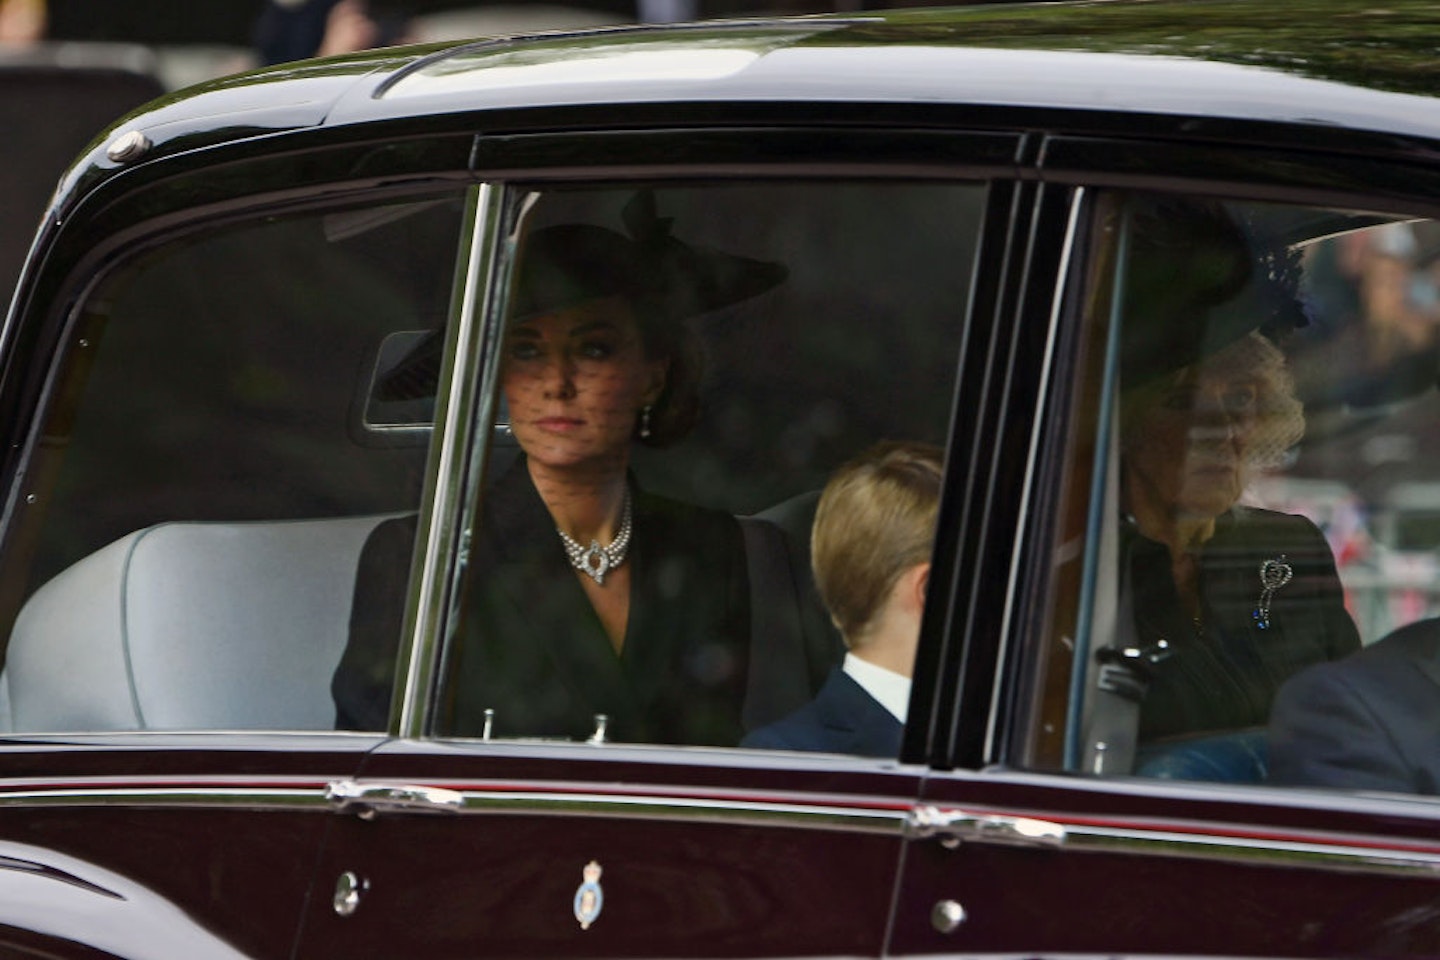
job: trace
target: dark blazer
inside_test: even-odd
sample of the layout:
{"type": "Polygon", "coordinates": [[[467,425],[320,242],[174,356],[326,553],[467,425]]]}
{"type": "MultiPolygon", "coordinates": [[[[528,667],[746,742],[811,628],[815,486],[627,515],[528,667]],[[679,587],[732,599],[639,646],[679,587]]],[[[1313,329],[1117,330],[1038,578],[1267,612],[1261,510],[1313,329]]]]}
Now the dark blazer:
{"type": "Polygon", "coordinates": [[[1318,665],[1300,673],[1284,685],[1277,696],[1269,727],[1270,783],[1285,785],[1302,785],[1440,795],[1440,620],[1428,619],[1404,627],[1346,660],[1318,665]]]}
{"type": "MultiPolygon", "coordinates": [[[[750,629],[749,592],[742,535],[734,517],[644,493],[632,484],[633,536],[626,562],[631,571],[631,607],[621,654],[617,655],[565,556],[550,515],[531,482],[523,457],[488,490],[464,580],[462,609],[437,726],[442,734],[473,736],[483,731],[486,709],[494,710],[492,736],[585,739],[595,730],[597,713],[608,716],[607,736],[620,741],[733,745],[740,739],[750,629]]],[[[341,728],[382,729],[386,723],[403,604],[404,578],[416,531],[413,518],[382,523],[362,553],[350,642],[332,686],[341,728]]]]}
{"type": "Polygon", "coordinates": [[[1140,741],[1176,735],[1261,726],[1267,722],[1275,693],[1286,679],[1308,666],[1343,657],[1359,649],[1359,635],[1346,609],[1332,554],[1321,532],[1305,517],[1238,506],[1217,519],[1214,534],[1197,555],[1201,614],[1199,626],[1181,610],[1166,546],[1147,540],[1128,524],[1122,539],[1137,643],[1148,646],[1163,638],[1170,643],[1171,655],[1156,666],[1140,710],[1140,741]],[[1272,595],[1268,625],[1262,626],[1255,615],[1263,592],[1259,569],[1264,561],[1284,559],[1294,576],[1272,595]]]}
{"type": "Polygon", "coordinates": [[[840,753],[893,758],[898,757],[903,729],[902,723],[839,667],[833,668],[816,698],[779,721],[750,732],[741,743],[743,747],[840,753]]]}

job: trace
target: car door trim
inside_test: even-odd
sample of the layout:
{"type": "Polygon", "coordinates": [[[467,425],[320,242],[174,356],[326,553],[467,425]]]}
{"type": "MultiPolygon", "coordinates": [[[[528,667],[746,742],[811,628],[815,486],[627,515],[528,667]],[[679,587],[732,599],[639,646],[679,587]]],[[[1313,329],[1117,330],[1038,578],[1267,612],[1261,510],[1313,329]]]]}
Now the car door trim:
{"type": "Polygon", "coordinates": [[[532,814],[559,813],[671,820],[702,820],[835,829],[901,835],[913,810],[913,801],[901,795],[887,800],[864,796],[780,794],[725,790],[687,790],[683,792],[550,783],[433,781],[415,782],[344,779],[321,780],[280,777],[259,779],[117,778],[96,777],[59,781],[15,780],[0,788],[0,806],[100,806],[119,803],[131,806],[239,806],[249,808],[286,808],[307,807],[352,813],[369,820],[373,815],[442,812],[465,814],[532,814]]]}
{"type": "Polygon", "coordinates": [[[101,806],[113,804],[132,806],[233,806],[251,809],[290,809],[312,807],[318,811],[329,808],[326,792],[327,781],[310,778],[281,777],[258,779],[219,778],[203,779],[160,777],[143,779],[96,777],[51,781],[9,779],[0,790],[0,808],[19,806],[101,806]]]}
{"type": "Polygon", "coordinates": [[[501,252],[497,226],[505,211],[505,184],[484,182],[472,188],[464,230],[464,270],[453,293],[441,383],[447,385],[439,396],[435,422],[442,432],[427,468],[432,483],[422,500],[413,566],[418,569],[407,603],[395,686],[391,701],[390,729],[411,737],[423,736],[433,704],[441,657],[440,640],[455,589],[456,559],[467,550],[469,524],[455,521],[471,496],[467,484],[478,439],[476,424],[490,418],[494,397],[486,392],[493,379],[502,325],[486,312],[497,309],[489,290],[501,252]]]}
{"type": "Polygon", "coordinates": [[[439,812],[466,814],[574,814],[581,811],[590,816],[639,817],[650,820],[690,820],[854,831],[901,835],[914,809],[910,799],[900,798],[889,801],[858,797],[771,795],[740,791],[687,791],[683,793],[549,784],[444,781],[404,783],[354,780],[332,782],[326,789],[336,808],[365,818],[392,813],[439,812]]]}
{"type": "Polygon", "coordinates": [[[906,822],[906,836],[917,841],[937,837],[947,846],[961,846],[967,843],[997,843],[1063,847],[1069,852],[1178,857],[1337,870],[1362,870],[1434,877],[1440,874],[1440,844],[1356,836],[1338,836],[1309,831],[1209,826],[1196,822],[1136,821],[1118,817],[1080,816],[1060,813],[961,808],[923,803],[912,811],[906,822]],[[1037,824],[1050,829],[1006,829],[1017,824],[1037,824]]]}
{"type": "MultiPolygon", "coordinates": [[[[160,807],[231,806],[247,808],[338,810],[360,813],[378,797],[442,798],[446,809],[459,815],[570,814],[840,830],[902,835],[912,840],[938,839],[947,846],[1002,843],[1064,848],[1067,852],[1175,856],[1291,866],[1390,872],[1433,877],[1440,874],[1440,844],[1299,830],[1207,826],[1201,823],[913,803],[901,798],[772,794],[752,791],[694,790],[679,792],[530,783],[440,781],[399,785],[391,782],[278,777],[253,779],[156,778],[78,778],[64,781],[14,780],[0,790],[0,806],[102,806],[112,804],[160,807]]],[[[424,804],[395,803],[382,812],[408,815],[424,804]]]]}

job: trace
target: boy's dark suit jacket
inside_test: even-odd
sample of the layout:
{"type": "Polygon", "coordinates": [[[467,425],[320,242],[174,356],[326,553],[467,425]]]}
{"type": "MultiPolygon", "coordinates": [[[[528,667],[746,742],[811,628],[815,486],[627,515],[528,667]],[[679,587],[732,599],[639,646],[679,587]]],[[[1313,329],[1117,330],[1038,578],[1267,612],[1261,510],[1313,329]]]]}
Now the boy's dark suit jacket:
{"type": "Polygon", "coordinates": [[[840,668],[833,668],[816,698],[781,720],[751,732],[741,743],[746,747],[839,753],[896,758],[901,746],[903,724],[840,668]]]}

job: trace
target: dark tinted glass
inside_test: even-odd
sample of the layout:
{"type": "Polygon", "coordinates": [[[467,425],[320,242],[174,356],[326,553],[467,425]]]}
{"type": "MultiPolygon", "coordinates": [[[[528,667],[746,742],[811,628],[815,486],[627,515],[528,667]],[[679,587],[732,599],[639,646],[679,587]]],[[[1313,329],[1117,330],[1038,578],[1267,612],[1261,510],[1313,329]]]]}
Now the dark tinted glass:
{"type": "Polygon", "coordinates": [[[9,639],[3,685],[5,724],[18,731],[208,728],[333,728],[330,678],[347,639],[358,556],[369,533],[385,516],[415,510],[423,483],[426,433],[397,438],[369,416],[377,366],[392,335],[443,326],[462,210],[457,198],[244,222],[151,249],[103,279],[75,316],[3,557],[3,629],[9,639]]]}
{"type": "Polygon", "coordinates": [[[1440,310],[1435,269],[1440,233],[1434,223],[1351,211],[1223,202],[1181,196],[1111,195],[1102,199],[1089,254],[1102,268],[1086,306],[1087,355],[1072,418],[1074,445],[1045,683],[1033,729],[1030,762],[1098,773],[1435,794],[1440,677],[1432,670],[1440,640],[1435,544],[1440,310]]]}
{"type": "MultiPolygon", "coordinates": [[[[792,181],[545,189],[534,192],[520,219],[501,384],[502,409],[510,420],[492,454],[464,581],[461,616],[449,650],[440,729],[450,735],[737,745],[894,754],[905,706],[911,655],[897,658],[879,691],[880,742],[817,742],[752,736],[812,702],[848,652],[810,578],[811,524],[817,497],[838,468],[883,441],[944,447],[985,190],[978,184],[792,181]],[[568,263],[577,245],[608,265],[596,276],[568,263]],[[698,402],[692,424],[677,412],[691,391],[698,402]],[[577,541],[569,560],[561,532],[577,541]]],[[[929,525],[918,547],[896,562],[907,569],[928,558],[929,525]]],[[[852,644],[852,657],[875,649],[852,644]]]]}

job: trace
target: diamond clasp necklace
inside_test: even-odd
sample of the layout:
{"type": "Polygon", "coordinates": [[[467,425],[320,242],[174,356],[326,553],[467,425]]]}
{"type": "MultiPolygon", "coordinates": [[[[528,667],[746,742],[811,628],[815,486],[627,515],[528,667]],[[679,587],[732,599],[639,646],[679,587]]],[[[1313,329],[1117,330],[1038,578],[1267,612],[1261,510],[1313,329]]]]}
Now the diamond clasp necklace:
{"type": "Polygon", "coordinates": [[[605,576],[609,571],[620,566],[624,562],[631,539],[632,527],[631,497],[627,489],[620,526],[615,536],[607,546],[601,546],[597,539],[592,539],[587,547],[556,527],[571,565],[578,571],[590,577],[598,585],[603,585],[605,576]]]}

